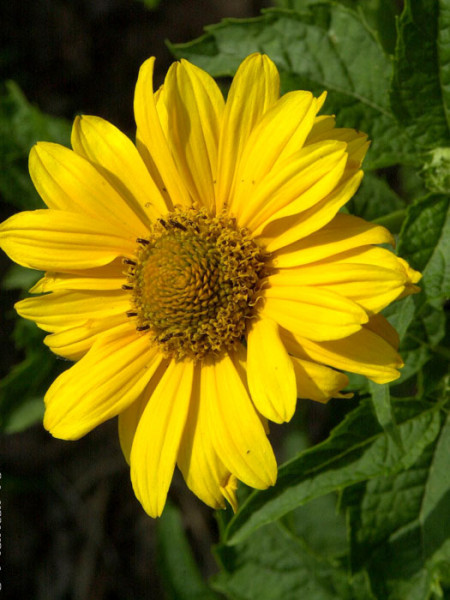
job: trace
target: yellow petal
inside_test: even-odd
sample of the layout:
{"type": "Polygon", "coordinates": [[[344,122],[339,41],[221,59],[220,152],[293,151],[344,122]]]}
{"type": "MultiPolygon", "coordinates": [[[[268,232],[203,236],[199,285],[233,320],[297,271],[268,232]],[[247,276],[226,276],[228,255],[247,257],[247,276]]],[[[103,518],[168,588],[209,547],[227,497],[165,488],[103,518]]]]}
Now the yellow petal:
{"type": "Polygon", "coordinates": [[[305,145],[317,142],[317,138],[324,139],[324,135],[327,139],[331,139],[332,135],[331,134],[336,124],[336,120],[334,115],[320,115],[315,118],[314,123],[308,136],[305,142],[305,145]]]}
{"type": "Polygon", "coordinates": [[[296,242],[277,251],[272,259],[275,267],[280,268],[292,267],[315,262],[361,246],[384,243],[394,245],[394,239],[388,230],[381,226],[372,224],[360,218],[338,212],[333,220],[318,231],[296,242]]]}
{"type": "Polygon", "coordinates": [[[248,227],[255,232],[256,228],[283,209],[287,207],[292,210],[292,205],[297,199],[302,198],[300,209],[296,208],[290,214],[294,214],[307,209],[320,200],[333,189],[335,183],[321,196],[314,191],[314,186],[324,178],[342,159],[346,160],[346,145],[339,142],[333,141],[303,148],[270,172],[259,184],[255,185],[251,195],[243,206],[239,218],[239,225],[248,227]]]}
{"type": "Polygon", "coordinates": [[[276,274],[268,278],[272,286],[309,286],[329,290],[354,301],[369,312],[379,312],[398,297],[404,289],[406,281],[405,275],[395,270],[371,264],[343,264],[336,262],[319,263],[287,269],[282,269],[276,274]]]}
{"type": "Polygon", "coordinates": [[[169,143],[178,168],[193,199],[201,206],[206,206],[212,213],[215,206],[215,184],[217,177],[217,163],[219,135],[224,104],[224,99],[215,81],[206,72],[183,60],[179,63],[174,63],[170,69],[165,80],[165,100],[168,111],[168,127],[169,143]]]}
{"type": "Polygon", "coordinates": [[[339,391],[348,385],[348,377],[344,374],[319,364],[294,357],[291,358],[294,366],[297,386],[297,391],[298,397],[312,400],[324,403],[333,397],[347,397],[352,396],[347,394],[340,394],[339,391]]]}
{"type": "Polygon", "coordinates": [[[132,445],[130,461],[131,465],[131,477],[134,490],[145,511],[152,517],[160,516],[164,507],[169,487],[171,482],[182,435],[185,425],[192,393],[193,367],[193,361],[177,362],[172,360],[160,380],[147,404],[138,424],[132,445]]]}
{"type": "Polygon", "coordinates": [[[38,326],[47,331],[54,332],[77,326],[92,320],[110,317],[121,314],[125,316],[126,311],[130,309],[130,298],[128,292],[121,291],[57,291],[45,296],[31,297],[18,302],[15,307],[19,315],[27,319],[33,320],[38,326]]]}
{"type": "Polygon", "coordinates": [[[396,330],[383,315],[379,314],[371,315],[368,323],[364,327],[369,330],[373,332],[382,338],[392,346],[397,351],[400,343],[399,333],[396,330]]]}
{"type": "Polygon", "coordinates": [[[266,248],[268,252],[273,252],[291,244],[317,231],[323,227],[333,219],[338,211],[355,193],[358,188],[363,176],[362,170],[339,184],[334,191],[320,202],[309,209],[295,216],[287,217],[271,222],[261,233],[259,237],[262,243],[266,248]]]}
{"type": "Polygon", "coordinates": [[[158,351],[150,347],[148,336],[139,336],[133,327],[127,324],[98,338],[88,353],[77,363],[58,377],[45,395],[46,410],[44,418],[44,425],[55,437],[65,439],[77,439],[105,421],[115,416],[127,408],[142,392],[162,358],[158,351]]]}
{"type": "MultiPolygon", "coordinates": [[[[153,382],[159,383],[159,379],[155,373],[155,375],[150,383],[136,400],[122,412],[118,415],[118,431],[121,448],[124,456],[128,464],[130,465],[131,450],[136,430],[143,412],[147,405],[150,395],[148,389],[153,382]]],[[[152,386],[154,389],[155,385],[152,386]]]]}
{"type": "Polygon", "coordinates": [[[29,160],[30,175],[37,190],[49,208],[78,213],[100,220],[136,237],[143,236],[146,231],[146,226],[135,212],[118,192],[122,184],[118,180],[114,186],[87,160],[73,151],[57,144],[40,142],[31,149],[29,160]]]}
{"type": "Polygon", "coordinates": [[[123,313],[106,317],[89,319],[81,325],[63,329],[44,338],[44,343],[56,354],[73,361],[81,359],[90,349],[99,336],[108,331],[112,331],[115,327],[120,327],[127,322],[127,316],[123,313]]]}
{"type": "Polygon", "coordinates": [[[125,237],[124,233],[116,229],[109,223],[101,222],[85,215],[56,210],[43,209],[15,214],[0,225],[0,246],[14,261],[23,266],[40,270],[61,271],[94,267],[105,265],[119,256],[133,257],[135,251],[136,243],[133,236],[125,237]]]}
{"type": "Polygon", "coordinates": [[[294,413],[297,399],[295,374],[291,359],[281,341],[278,330],[278,325],[273,321],[264,318],[253,320],[250,324],[247,341],[247,368],[248,384],[253,402],[258,411],[267,418],[278,423],[289,421],[294,413]]]}
{"type": "Polygon", "coordinates": [[[255,53],[246,58],[241,64],[232,82],[228,95],[223,117],[223,124],[219,144],[219,151],[217,185],[217,211],[219,212],[228,201],[236,172],[236,168],[241,158],[243,150],[252,131],[267,110],[275,103],[279,96],[279,74],[274,64],[267,56],[255,53]]]}
{"type": "Polygon", "coordinates": [[[317,118],[305,143],[305,145],[318,143],[327,140],[338,140],[346,142],[348,146],[349,160],[349,167],[359,169],[366,154],[370,144],[367,140],[367,134],[350,128],[335,128],[335,119],[331,116],[323,116],[317,118]]]}
{"type": "Polygon", "coordinates": [[[290,154],[300,149],[309,132],[318,108],[317,101],[310,92],[296,91],[284,95],[267,111],[259,123],[252,131],[243,152],[241,160],[236,172],[235,185],[229,199],[230,209],[234,214],[240,214],[254,188],[270,171],[278,160],[280,165],[283,160],[288,158],[290,154]],[[293,140],[295,140],[294,148],[288,153],[286,149],[291,146],[293,140]]]}
{"type": "Polygon", "coordinates": [[[380,265],[396,274],[402,284],[396,295],[392,293],[393,297],[388,302],[386,297],[383,306],[384,307],[394,299],[401,298],[407,295],[419,292],[420,288],[413,284],[421,279],[421,274],[410,267],[407,262],[393,253],[383,248],[375,247],[364,247],[357,249],[353,249],[334,257],[333,261],[344,269],[347,269],[349,265],[358,265],[362,264],[376,268],[380,265]]]}
{"type": "Polygon", "coordinates": [[[341,150],[319,160],[307,170],[303,174],[307,188],[297,196],[291,198],[291,202],[283,202],[281,206],[275,207],[272,213],[267,215],[264,220],[259,218],[249,225],[255,236],[259,235],[269,223],[276,220],[294,216],[305,211],[309,208],[320,203],[321,200],[329,195],[338,185],[344,172],[347,160],[347,155],[342,147],[341,150]]]}
{"type": "Polygon", "coordinates": [[[178,455],[178,465],[189,488],[204,502],[213,508],[225,508],[224,497],[236,508],[237,502],[235,497],[236,481],[217,455],[212,443],[211,432],[208,426],[206,407],[210,391],[205,385],[205,379],[202,375],[201,366],[197,366],[195,370],[191,402],[189,412],[178,455]]]}
{"type": "Polygon", "coordinates": [[[120,445],[125,458],[128,464],[130,464],[131,452],[133,442],[140,419],[151,397],[168,367],[169,360],[161,360],[150,381],[144,390],[138,398],[118,416],[118,429],[120,445]]]}
{"type": "Polygon", "coordinates": [[[264,489],[275,483],[277,471],[276,460],[260,419],[252,403],[230,356],[226,354],[214,363],[205,363],[202,368],[205,375],[205,385],[208,392],[207,408],[208,412],[208,426],[211,433],[213,445],[218,455],[230,472],[245,483],[258,489],[264,489]]]}
{"type": "MultiPolygon", "coordinates": [[[[150,161],[158,173],[173,205],[179,204],[189,207],[191,203],[188,192],[171,154],[168,143],[160,123],[153,91],[153,76],[154,60],[153,56],[141,65],[135,92],[134,105],[138,141],[143,145],[148,153],[147,161],[150,161]]],[[[139,152],[143,147],[138,145],[139,152]]]]}
{"type": "Polygon", "coordinates": [[[282,338],[289,351],[296,356],[304,356],[309,359],[335,368],[364,375],[378,383],[387,383],[396,379],[400,376],[398,368],[402,367],[403,363],[400,357],[393,347],[384,339],[364,326],[361,330],[343,339],[316,343],[300,335],[291,334],[282,332],[282,338]]]}
{"type": "Polygon", "coordinates": [[[126,278],[124,266],[122,259],[117,259],[109,264],[101,267],[62,273],[48,271],[29,291],[31,293],[44,293],[54,291],[82,289],[80,290],[120,290],[126,282],[126,278]]]}
{"type": "Polygon", "coordinates": [[[414,285],[422,279],[422,274],[411,267],[405,260],[400,257],[396,257],[398,262],[402,265],[404,271],[407,279],[405,287],[401,294],[397,297],[400,299],[411,294],[418,293],[421,291],[421,287],[414,285]]]}
{"type": "Polygon", "coordinates": [[[131,210],[137,214],[142,222],[147,225],[169,210],[160,190],[151,177],[137,149],[128,137],[110,123],[98,117],[92,116],[82,116],[75,119],[72,130],[72,146],[75,152],[92,162],[113,187],[117,190],[131,210]]]}
{"type": "Polygon", "coordinates": [[[362,324],[368,321],[368,317],[363,309],[349,299],[345,298],[334,292],[325,289],[296,286],[275,286],[265,291],[265,303],[262,312],[264,316],[274,320],[285,329],[312,340],[318,341],[343,338],[359,330],[362,324]]]}

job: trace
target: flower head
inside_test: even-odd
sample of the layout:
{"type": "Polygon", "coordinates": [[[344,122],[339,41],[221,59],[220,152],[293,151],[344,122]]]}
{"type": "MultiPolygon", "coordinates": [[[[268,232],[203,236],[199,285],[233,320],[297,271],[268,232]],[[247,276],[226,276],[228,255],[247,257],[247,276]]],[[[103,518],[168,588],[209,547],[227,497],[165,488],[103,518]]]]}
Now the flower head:
{"type": "Polygon", "coordinates": [[[398,335],[379,312],[393,300],[414,292],[420,275],[391,252],[376,245],[394,241],[386,229],[338,211],[356,192],[362,177],[361,163],[369,145],[364,133],[336,127],[333,116],[317,116],[325,99],[300,90],[279,97],[279,73],[267,56],[253,54],[242,63],[232,83],[226,102],[212,77],[184,60],[171,66],[163,86],[154,94],[152,84],[153,58],[142,65],[135,94],[136,146],[116,128],[100,118],[85,116],[74,121],[71,150],[55,144],[38,143],[30,153],[30,174],[47,208],[15,215],[0,226],[0,244],[13,260],[25,266],[47,272],[30,292],[40,294],[17,303],[17,312],[50,333],[44,340],[54,353],[77,362],[55,380],[46,395],[45,427],[56,437],[75,440],[109,418],[119,415],[119,435],[137,497],[151,516],[161,515],[176,463],[192,491],[213,508],[224,506],[224,498],[235,508],[237,479],[258,489],[275,483],[277,466],[267,435],[267,420],[279,423],[292,419],[298,397],[324,402],[341,394],[348,381],[342,370],[362,374],[377,382],[394,381],[403,362],[397,353],[398,335]]]}

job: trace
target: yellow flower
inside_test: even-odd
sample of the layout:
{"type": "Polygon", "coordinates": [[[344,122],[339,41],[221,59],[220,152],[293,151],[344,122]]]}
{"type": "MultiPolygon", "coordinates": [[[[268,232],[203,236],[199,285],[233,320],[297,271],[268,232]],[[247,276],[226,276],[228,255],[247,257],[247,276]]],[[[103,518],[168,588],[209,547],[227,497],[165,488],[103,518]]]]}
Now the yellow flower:
{"type": "Polygon", "coordinates": [[[276,483],[277,465],[267,434],[267,419],[279,423],[292,419],[298,397],[324,402],[338,396],[349,380],[340,370],[363,374],[377,382],[389,382],[399,376],[398,335],[379,312],[393,300],[414,292],[420,275],[392,253],[375,245],[394,242],[387,229],[337,211],[355,194],[362,177],[360,166],[369,145],[364,133],[336,127],[333,116],[316,116],[325,99],[300,90],[279,97],[279,74],[268,57],[254,53],[241,64],[225,102],[212,77],[184,60],[171,66],[163,86],[154,94],[152,84],[154,59],[146,61],[140,71],[135,94],[136,146],[116,128],[98,117],[85,116],[74,121],[71,150],[52,143],[38,143],[30,153],[30,174],[48,209],[15,214],[0,227],[2,248],[19,264],[47,272],[31,291],[42,294],[17,303],[17,312],[50,333],[44,340],[54,353],[78,362],[57,378],[46,394],[45,427],[57,438],[76,439],[118,414],[120,442],[130,466],[135,494],[151,516],[161,515],[176,463],[191,490],[212,507],[224,507],[224,498],[236,509],[235,491],[238,479],[259,490],[276,483]]]}

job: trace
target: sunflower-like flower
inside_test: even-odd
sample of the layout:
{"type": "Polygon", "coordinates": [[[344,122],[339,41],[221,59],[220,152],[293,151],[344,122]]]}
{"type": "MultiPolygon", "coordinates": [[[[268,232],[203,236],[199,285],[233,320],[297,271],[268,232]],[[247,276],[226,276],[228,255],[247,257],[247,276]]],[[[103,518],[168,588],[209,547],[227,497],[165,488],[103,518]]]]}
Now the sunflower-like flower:
{"type": "Polygon", "coordinates": [[[291,420],[298,397],[323,402],[339,396],[349,380],[342,371],[358,372],[379,383],[397,379],[402,362],[397,352],[398,335],[379,312],[394,300],[416,291],[419,277],[404,261],[377,244],[393,244],[387,229],[338,211],[355,193],[362,179],[361,163],[369,145],[365,133],[335,127],[333,116],[317,116],[326,97],[296,90],[280,97],[278,71],[268,57],[254,53],[243,62],[233,80],[226,102],[212,77],[185,60],[172,65],[161,88],[154,94],[152,83],[154,59],[150,59],[141,67],[135,94],[136,146],[120,131],[100,117],[84,116],[74,121],[71,150],[56,144],[38,143],[30,153],[30,174],[48,209],[19,213],[1,225],[0,244],[16,263],[47,272],[30,292],[42,294],[18,302],[17,312],[50,333],[44,342],[58,355],[77,362],[57,378],[46,394],[45,427],[57,438],[77,439],[108,419],[119,416],[119,436],[136,495],[150,516],[161,515],[176,463],[190,489],[211,507],[224,507],[224,498],[235,508],[237,479],[259,490],[276,483],[277,465],[268,437],[268,420],[278,423],[291,420]]]}

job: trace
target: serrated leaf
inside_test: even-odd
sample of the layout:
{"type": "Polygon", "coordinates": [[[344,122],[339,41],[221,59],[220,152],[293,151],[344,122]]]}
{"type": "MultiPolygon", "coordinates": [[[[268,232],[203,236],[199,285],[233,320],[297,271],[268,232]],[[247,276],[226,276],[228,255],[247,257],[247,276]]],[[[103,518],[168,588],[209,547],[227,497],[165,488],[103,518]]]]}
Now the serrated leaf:
{"type": "Polygon", "coordinates": [[[403,382],[424,367],[433,355],[434,351],[445,335],[446,321],[445,314],[442,310],[443,303],[450,294],[450,197],[442,194],[432,194],[408,207],[406,216],[399,239],[398,248],[399,255],[406,259],[416,269],[422,272],[423,276],[419,284],[423,291],[405,304],[395,305],[385,312],[395,327],[401,324],[402,341],[400,347],[400,352],[405,362],[400,379],[396,384],[403,382]],[[414,314],[410,311],[414,305],[414,314]]]}
{"type": "Polygon", "coordinates": [[[440,307],[444,298],[450,294],[450,196],[437,194],[433,194],[417,202],[408,208],[408,213],[403,226],[398,246],[398,253],[407,259],[414,268],[422,272],[423,278],[420,283],[424,290],[429,302],[435,306],[440,307]]]}
{"type": "Polygon", "coordinates": [[[407,380],[423,368],[432,357],[436,347],[443,338],[445,334],[445,315],[443,311],[434,309],[430,304],[424,303],[421,299],[416,297],[412,300],[413,304],[416,308],[408,328],[402,339],[399,351],[405,363],[401,371],[401,377],[393,383],[397,385],[407,380]]]}
{"type": "Polygon", "coordinates": [[[5,91],[0,95],[0,192],[4,200],[21,209],[30,209],[39,208],[44,206],[33,186],[28,175],[28,154],[33,144],[40,140],[51,141],[68,145],[70,138],[70,126],[65,120],[45,115],[29,103],[17,85],[13,82],[7,82],[5,91]]]}
{"type": "Polygon", "coordinates": [[[235,544],[263,525],[278,519],[290,511],[312,499],[361,481],[407,467],[413,464],[424,448],[433,441],[439,431],[439,417],[436,406],[427,406],[419,402],[402,402],[396,401],[393,408],[401,444],[396,443],[381,429],[369,403],[363,402],[334,430],[326,441],[311,449],[307,450],[291,461],[280,467],[276,486],[267,490],[253,492],[227,526],[226,537],[228,544],[235,544]]]}
{"type": "Polygon", "coordinates": [[[450,451],[450,417],[447,417],[438,437],[409,469],[383,478],[376,478],[346,497],[350,517],[353,570],[368,569],[376,596],[381,600],[425,600],[429,598],[433,583],[440,572],[442,566],[450,563],[450,477],[448,467],[448,459],[450,451]]]}
{"type": "Polygon", "coordinates": [[[326,4],[313,4],[306,13],[279,9],[269,9],[259,18],[243,20],[225,20],[221,24],[209,27],[205,36],[187,44],[170,45],[171,50],[177,58],[184,57],[216,76],[232,75],[240,63],[248,54],[257,51],[266,53],[273,59],[280,71],[284,91],[292,89],[309,89],[317,94],[327,89],[328,94],[325,112],[336,114],[338,126],[351,127],[367,132],[372,140],[372,145],[365,163],[366,170],[400,163],[417,164],[414,145],[399,128],[390,110],[389,95],[392,66],[377,40],[356,13],[340,5],[326,4]]]}
{"type": "Polygon", "coordinates": [[[157,522],[157,542],[160,573],[163,578],[166,600],[213,600],[218,598],[203,580],[192,554],[179,512],[169,501],[165,507],[162,517],[157,522]]]}
{"type": "Polygon", "coordinates": [[[448,82],[450,58],[450,40],[448,36],[448,2],[432,0],[405,0],[404,10],[398,22],[398,33],[394,64],[394,71],[392,89],[392,108],[398,119],[407,129],[408,133],[422,148],[431,148],[450,145],[450,137],[447,116],[450,107],[448,90],[443,94],[441,76],[448,82]],[[439,52],[436,42],[439,33],[439,52]]]}
{"type": "MultiPolygon", "coordinates": [[[[366,21],[370,27],[376,33],[386,52],[392,54],[395,47],[396,33],[395,18],[399,11],[398,5],[391,0],[365,0],[363,6],[360,0],[335,0],[339,3],[358,12],[361,18],[366,21]]],[[[276,0],[275,4],[280,7],[287,8],[299,11],[303,11],[313,4],[323,4],[325,0],[276,0]]],[[[334,0],[329,0],[331,4],[334,0]]]]}

